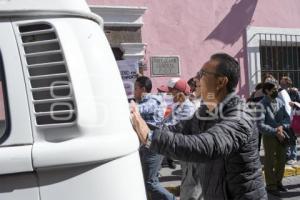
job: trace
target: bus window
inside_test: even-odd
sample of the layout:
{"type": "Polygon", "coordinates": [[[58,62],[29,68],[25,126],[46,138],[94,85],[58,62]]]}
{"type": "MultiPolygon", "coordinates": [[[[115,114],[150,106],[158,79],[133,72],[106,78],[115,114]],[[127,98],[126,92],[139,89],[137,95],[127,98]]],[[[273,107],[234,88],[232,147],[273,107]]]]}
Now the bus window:
{"type": "Polygon", "coordinates": [[[0,142],[3,141],[7,128],[8,130],[8,125],[7,120],[8,122],[7,116],[8,113],[6,97],[5,79],[4,72],[4,68],[3,63],[2,56],[0,53],[0,142]]]}

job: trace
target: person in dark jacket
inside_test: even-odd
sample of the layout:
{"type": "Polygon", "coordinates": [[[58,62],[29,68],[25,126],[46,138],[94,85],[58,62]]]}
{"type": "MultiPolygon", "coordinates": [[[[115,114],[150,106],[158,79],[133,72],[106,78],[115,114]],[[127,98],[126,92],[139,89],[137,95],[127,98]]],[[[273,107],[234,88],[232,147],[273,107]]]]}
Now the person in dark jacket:
{"type": "Polygon", "coordinates": [[[267,199],[267,196],[262,176],[261,166],[257,149],[258,139],[258,133],[255,128],[253,115],[247,106],[234,92],[239,80],[240,69],[237,61],[229,55],[221,53],[213,55],[204,65],[197,75],[197,79],[200,83],[203,104],[198,110],[193,118],[185,122],[181,133],[174,133],[165,127],[152,131],[147,126],[141,117],[136,107],[132,104],[131,113],[133,125],[141,141],[152,151],[184,161],[198,163],[202,166],[203,171],[199,171],[195,176],[200,179],[201,189],[197,198],[191,198],[189,199],[219,200],[223,199],[238,200],[260,200],[267,199]]]}

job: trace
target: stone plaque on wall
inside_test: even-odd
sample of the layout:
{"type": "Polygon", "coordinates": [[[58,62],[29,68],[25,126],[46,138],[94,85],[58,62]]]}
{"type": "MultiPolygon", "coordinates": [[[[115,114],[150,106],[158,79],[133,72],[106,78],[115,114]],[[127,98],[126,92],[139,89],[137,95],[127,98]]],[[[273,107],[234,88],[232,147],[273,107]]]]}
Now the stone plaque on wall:
{"type": "Polygon", "coordinates": [[[180,71],[179,56],[154,56],[150,58],[151,70],[151,76],[180,76],[180,71]]]}

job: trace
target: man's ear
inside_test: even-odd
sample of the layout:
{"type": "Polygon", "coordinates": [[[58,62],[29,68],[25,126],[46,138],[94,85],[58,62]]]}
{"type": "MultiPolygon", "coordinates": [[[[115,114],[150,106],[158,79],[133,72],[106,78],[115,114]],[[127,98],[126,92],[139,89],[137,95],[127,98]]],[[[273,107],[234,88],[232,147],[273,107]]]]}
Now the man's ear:
{"type": "Polygon", "coordinates": [[[142,93],[147,93],[146,90],[146,88],[144,87],[142,87],[142,93]]]}
{"type": "Polygon", "coordinates": [[[217,89],[219,90],[223,88],[226,88],[229,81],[227,77],[219,77],[217,83],[217,89]]]}

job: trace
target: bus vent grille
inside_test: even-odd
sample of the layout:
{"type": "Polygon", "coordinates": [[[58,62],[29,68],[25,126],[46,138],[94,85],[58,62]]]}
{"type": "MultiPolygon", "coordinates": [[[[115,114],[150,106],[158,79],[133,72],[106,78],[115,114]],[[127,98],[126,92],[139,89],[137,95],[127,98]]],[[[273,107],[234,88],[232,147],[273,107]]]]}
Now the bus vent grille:
{"type": "Polygon", "coordinates": [[[45,23],[34,23],[36,24],[22,25],[18,26],[22,42],[22,46],[28,71],[28,76],[31,88],[32,99],[37,127],[46,127],[72,125],[76,122],[76,109],[72,86],[67,66],[62,48],[58,37],[56,31],[51,24],[45,23]]]}

